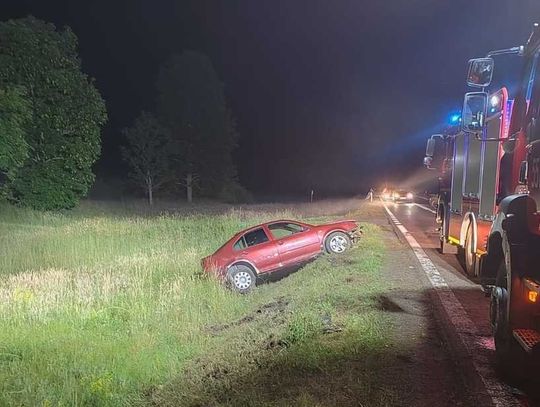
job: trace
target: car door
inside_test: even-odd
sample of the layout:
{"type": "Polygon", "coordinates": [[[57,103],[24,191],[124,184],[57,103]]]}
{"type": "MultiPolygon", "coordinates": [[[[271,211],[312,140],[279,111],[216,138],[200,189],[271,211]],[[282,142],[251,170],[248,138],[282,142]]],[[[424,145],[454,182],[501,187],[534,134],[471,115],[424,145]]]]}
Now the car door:
{"type": "Polygon", "coordinates": [[[278,268],[282,265],[276,242],[270,239],[267,232],[261,227],[247,232],[237,240],[233,246],[233,249],[236,254],[236,260],[244,259],[249,261],[257,268],[258,272],[263,273],[271,271],[278,268]]]}
{"type": "Polygon", "coordinates": [[[278,222],[267,225],[273,238],[276,242],[280,257],[284,265],[289,265],[305,261],[319,253],[321,250],[321,245],[319,237],[315,231],[306,225],[299,224],[294,222],[278,222]]]}

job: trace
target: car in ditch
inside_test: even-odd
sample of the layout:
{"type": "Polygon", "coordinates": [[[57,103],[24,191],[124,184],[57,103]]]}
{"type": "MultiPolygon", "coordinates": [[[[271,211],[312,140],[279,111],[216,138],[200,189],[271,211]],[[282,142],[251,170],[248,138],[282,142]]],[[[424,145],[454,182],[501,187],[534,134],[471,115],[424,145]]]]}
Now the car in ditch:
{"type": "Polygon", "coordinates": [[[214,253],[202,259],[202,267],[205,272],[216,276],[229,284],[231,288],[241,293],[247,293],[254,288],[257,278],[281,270],[304,264],[323,253],[340,254],[348,250],[361,234],[361,229],[355,220],[347,220],[319,225],[313,225],[291,220],[277,220],[249,228],[236,234],[214,253]]]}

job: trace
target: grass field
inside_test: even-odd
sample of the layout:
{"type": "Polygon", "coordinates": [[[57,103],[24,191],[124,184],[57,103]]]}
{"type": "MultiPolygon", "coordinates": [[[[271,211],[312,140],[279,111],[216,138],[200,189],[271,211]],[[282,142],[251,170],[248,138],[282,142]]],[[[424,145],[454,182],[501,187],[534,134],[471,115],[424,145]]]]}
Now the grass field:
{"type": "Polygon", "coordinates": [[[323,256],[296,273],[277,282],[262,285],[250,295],[238,296],[200,273],[200,258],[212,252],[240,228],[276,218],[298,218],[308,221],[322,221],[357,205],[353,201],[316,206],[272,205],[234,209],[208,206],[205,210],[145,211],[136,206],[87,203],[66,214],[42,213],[0,205],[0,406],[123,406],[140,405],[175,406],[277,406],[392,405],[395,395],[377,383],[383,373],[387,321],[375,304],[384,284],[378,273],[385,251],[377,226],[365,225],[365,235],[358,247],[341,257],[323,256]]]}

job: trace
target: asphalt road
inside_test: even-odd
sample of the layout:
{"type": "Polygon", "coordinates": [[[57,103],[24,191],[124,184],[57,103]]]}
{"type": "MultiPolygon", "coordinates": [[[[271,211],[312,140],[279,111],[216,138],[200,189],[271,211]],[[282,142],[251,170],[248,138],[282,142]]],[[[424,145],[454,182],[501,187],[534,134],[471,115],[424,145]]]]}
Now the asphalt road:
{"type": "MultiPolygon", "coordinates": [[[[510,383],[497,371],[494,356],[494,344],[489,323],[489,300],[478,285],[467,278],[457,256],[449,254],[444,255],[439,252],[439,238],[433,210],[426,204],[421,203],[403,204],[384,203],[389,211],[389,217],[395,216],[393,221],[397,233],[410,244],[412,237],[419,245],[428,258],[427,262],[435,266],[434,270],[450,290],[447,290],[455,301],[445,305],[444,297],[439,303],[439,319],[446,328],[449,342],[456,342],[456,363],[461,367],[472,392],[480,390],[484,396],[479,405],[500,405],[535,406],[539,405],[536,395],[531,393],[530,386],[510,383]],[[407,240],[405,231],[411,234],[407,240]],[[457,313],[452,315],[457,307],[457,313]]],[[[441,297],[440,292],[432,298],[441,297]]],[[[433,291],[438,292],[436,286],[433,291]]]]}
{"type": "Polygon", "coordinates": [[[388,207],[422,247],[450,287],[481,334],[491,338],[491,331],[488,320],[489,310],[489,302],[479,285],[473,282],[466,276],[457,256],[449,254],[444,255],[439,252],[439,234],[433,213],[427,205],[416,203],[412,204],[387,204],[388,207]]]}

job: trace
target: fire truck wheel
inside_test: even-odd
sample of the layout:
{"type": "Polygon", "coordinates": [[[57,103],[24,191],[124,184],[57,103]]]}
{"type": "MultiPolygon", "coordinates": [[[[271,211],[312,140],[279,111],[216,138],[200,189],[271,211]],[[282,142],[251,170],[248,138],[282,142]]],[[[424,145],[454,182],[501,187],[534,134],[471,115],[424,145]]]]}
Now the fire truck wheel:
{"type": "Polygon", "coordinates": [[[497,363],[501,371],[508,372],[514,370],[513,366],[516,362],[516,357],[519,350],[518,345],[513,339],[507,316],[507,304],[508,300],[507,281],[507,270],[503,261],[499,267],[497,275],[496,286],[492,289],[491,296],[490,310],[493,334],[495,342],[495,351],[497,363]]]}
{"type": "Polygon", "coordinates": [[[473,247],[473,228],[471,223],[467,229],[464,251],[465,263],[465,267],[467,274],[471,277],[475,277],[475,270],[476,256],[475,251],[473,247]]]}
{"type": "Polygon", "coordinates": [[[446,238],[446,223],[447,221],[443,211],[443,213],[441,216],[440,230],[439,231],[440,249],[441,253],[444,253],[444,245],[446,238]]]}

